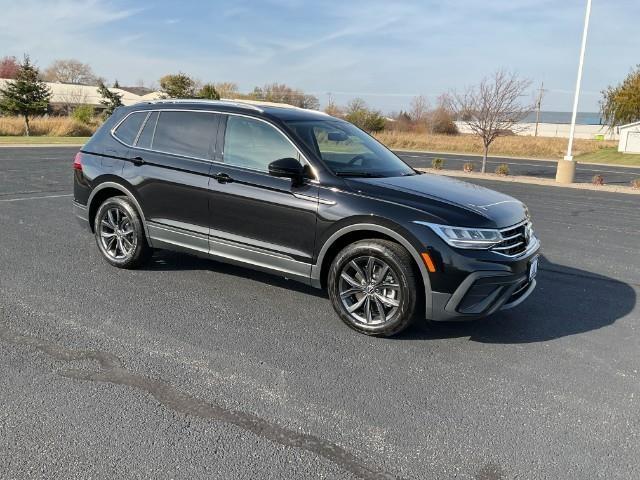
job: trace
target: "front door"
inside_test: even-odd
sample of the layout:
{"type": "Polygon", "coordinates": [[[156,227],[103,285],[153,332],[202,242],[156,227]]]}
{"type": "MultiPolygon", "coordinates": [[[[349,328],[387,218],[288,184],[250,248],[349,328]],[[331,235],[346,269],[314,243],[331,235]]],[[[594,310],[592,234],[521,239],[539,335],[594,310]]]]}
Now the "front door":
{"type": "Polygon", "coordinates": [[[224,139],[224,146],[212,168],[211,175],[209,203],[211,232],[210,251],[212,255],[251,265],[258,268],[279,272],[285,276],[308,281],[314,251],[318,201],[318,187],[308,180],[303,185],[293,185],[291,180],[269,176],[268,166],[272,161],[283,158],[296,158],[304,162],[298,151],[287,137],[273,125],[259,119],[236,115],[228,115],[221,123],[220,138],[224,139]]]}

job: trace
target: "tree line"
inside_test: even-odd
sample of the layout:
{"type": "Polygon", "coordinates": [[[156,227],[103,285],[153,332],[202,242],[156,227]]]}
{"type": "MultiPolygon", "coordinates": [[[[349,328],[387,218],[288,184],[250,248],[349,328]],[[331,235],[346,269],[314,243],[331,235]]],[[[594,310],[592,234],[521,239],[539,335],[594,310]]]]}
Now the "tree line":
{"type": "MultiPolygon", "coordinates": [[[[425,97],[419,96],[413,99],[409,110],[386,117],[378,110],[371,108],[362,98],[355,98],[342,108],[332,101],[324,108],[328,114],[343,118],[369,132],[375,132],[388,128],[435,134],[458,134],[455,121],[462,122],[483,141],[484,151],[482,171],[484,172],[489,149],[493,141],[500,136],[516,133],[522,120],[533,110],[533,103],[522,102],[531,82],[512,73],[500,70],[475,85],[461,91],[451,91],[439,97],[434,109],[425,97]]],[[[108,116],[122,104],[122,95],[112,88],[120,88],[117,79],[110,90],[105,84],[105,80],[94,73],[91,66],[73,59],[56,60],[42,72],[25,56],[21,63],[14,57],[0,58],[0,78],[9,80],[0,91],[0,112],[24,117],[26,135],[30,135],[29,118],[48,113],[51,92],[45,82],[59,82],[83,85],[97,85],[103,108],[103,115],[108,116]]],[[[184,73],[163,75],[159,80],[159,91],[164,98],[245,99],[287,104],[302,108],[320,109],[318,97],[282,83],[270,83],[246,93],[240,93],[237,84],[231,82],[203,83],[184,73]]],[[[609,87],[602,92],[601,109],[605,121],[611,128],[640,120],[640,64],[618,85],[609,87]]],[[[79,106],[73,111],[89,117],[93,116],[93,106],[85,106],[85,112],[79,106]]]]}

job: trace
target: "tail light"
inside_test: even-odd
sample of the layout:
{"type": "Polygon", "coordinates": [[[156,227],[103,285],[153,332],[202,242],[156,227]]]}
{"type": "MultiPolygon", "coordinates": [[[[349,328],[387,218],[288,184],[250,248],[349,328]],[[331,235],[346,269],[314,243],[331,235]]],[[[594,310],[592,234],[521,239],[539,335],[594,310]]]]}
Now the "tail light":
{"type": "Polygon", "coordinates": [[[82,156],[81,152],[78,152],[75,156],[73,164],[73,169],[75,170],[82,171],[83,167],[82,166],[82,156]]]}

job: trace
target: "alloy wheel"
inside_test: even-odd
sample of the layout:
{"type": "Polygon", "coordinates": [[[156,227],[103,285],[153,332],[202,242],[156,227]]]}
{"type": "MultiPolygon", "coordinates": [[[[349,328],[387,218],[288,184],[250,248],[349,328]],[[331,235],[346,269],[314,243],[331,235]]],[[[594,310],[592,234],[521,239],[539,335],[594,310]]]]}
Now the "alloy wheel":
{"type": "Polygon", "coordinates": [[[137,239],[132,221],[128,214],[122,209],[115,206],[110,206],[104,213],[100,221],[99,227],[100,241],[104,251],[109,257],[119,260],[126,258],[134,252],[137,244],[137,239]]]}
{"type": "Polygon", "coordinates": [[[379,258],[371,256],[360,256],[346,263],[340,272],[339,285],[339,293],[342,304],[348,313],[356,322],[369,326],[381,325],[390,321],[396,313],[401,303],[401,289],[396,274],[388,264],[379,258]]]}

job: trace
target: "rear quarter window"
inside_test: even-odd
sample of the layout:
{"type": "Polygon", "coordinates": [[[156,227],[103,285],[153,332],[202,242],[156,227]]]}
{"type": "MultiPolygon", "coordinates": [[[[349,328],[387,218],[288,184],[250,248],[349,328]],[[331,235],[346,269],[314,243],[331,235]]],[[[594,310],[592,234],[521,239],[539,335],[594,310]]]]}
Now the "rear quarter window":
{"type": "Polygon", "coordinates": [[[218,114],[203,112],[163,111],[159,114],[151,148],[156,151],[203,159],[210,159],[212,152],[212,144],[215,138],[217,131],[218,114]]]}
{"type": "Polygon", "coordinates": [[[141,127],[148,113],[149,112],[135,112],[127,117],[114,131],[114,135],[122,142],[129,146],[133,145],[137,137],[141,127]]]}

